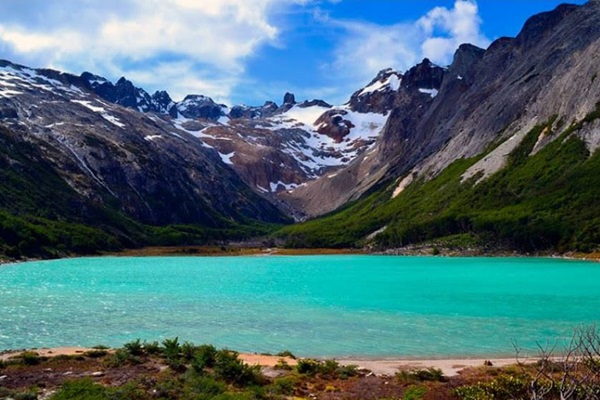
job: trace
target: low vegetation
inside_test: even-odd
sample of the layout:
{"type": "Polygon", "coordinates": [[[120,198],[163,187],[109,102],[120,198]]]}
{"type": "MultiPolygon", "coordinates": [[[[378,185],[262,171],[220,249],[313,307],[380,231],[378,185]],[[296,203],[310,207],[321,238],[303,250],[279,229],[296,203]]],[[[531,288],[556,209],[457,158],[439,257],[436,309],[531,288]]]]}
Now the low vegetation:
{"type": "Polygon", "coordinates": [[[0,399],[36,400],[41,398],[53,400],[77,399],[81,400],[202,399],[382,399],[426,400],[433,399],[473,400],[501,400],[524,399],[549,400],[592,400],[600,398],[600,332],[594,327],[583,327],[576,330],[569,346],[555,353],[555,349],[542,347],[536,361],[521,362],[518,351],[513,366],[497,368],[487,361],[479,367],[464,369],[460,375],[447,377],[438,369],[433,368],[398,371],[394,376],[376,376],[355,366],[342,365],[334,360],[299,359],[296,365],[290,366],[286,361],[294,360],[288,351],[275,367],[263,367],[245,364],[237,352],[227,349],[218,349],[211,345],[197,345],[174,338],[156,342],[131,341],[119,349],[110,350],[102,347],[79,355],[69,356],[42,357],[34,351],[28,351],[0,363],[0,399]]]}

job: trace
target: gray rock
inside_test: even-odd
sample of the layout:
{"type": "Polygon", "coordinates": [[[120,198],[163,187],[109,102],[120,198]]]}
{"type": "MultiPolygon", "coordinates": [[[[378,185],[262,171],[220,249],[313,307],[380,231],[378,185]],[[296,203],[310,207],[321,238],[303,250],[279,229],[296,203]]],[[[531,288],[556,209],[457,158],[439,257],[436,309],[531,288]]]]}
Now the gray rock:
{"type": "MultiPolygon", "coordinates": [[[[308,215],[317,215],[331,211],[375,188],[390,185],[410,173],[428,179],[435,176],[457,159],[473,157],[484,151],[489,145],[515,136],[516,144],[533,125],[547,120],[555,114],[565,121],[579,120],[595,108],[600,98],[599,58],[600,50],[600,2],[594,1],[581,6],[562,5],[552,11],[531,17],[517,38],[499,38],[485,51],[469,45],[462,45],[456,53],[452,65],[447,69],[436,67],[426,60],[403,75],[401,88],[394,95],[389,120],[376,145],[369,153],[360,157],[332,178],[322,177],[288,195],[285,200],[308,215]],[[436,89],[440,92],[433,98],[428,98],[427,93],[419,93],[419,89],[436,89]]],[[[595,124],[579,132],[591,149],[597,148],[600,141],[600,131],[595,124]]],[[[502,156],[492,155],[478,166],[489,176],[504,165],[502,156]]],[[[558,136],[541,139],[536,147],[537,151],[558,136]]],[[[363,110],[365,106],[353,95],[352,107],[363,110]]],[[[568,122],[561,129],[568,128],[568,122]]]]}

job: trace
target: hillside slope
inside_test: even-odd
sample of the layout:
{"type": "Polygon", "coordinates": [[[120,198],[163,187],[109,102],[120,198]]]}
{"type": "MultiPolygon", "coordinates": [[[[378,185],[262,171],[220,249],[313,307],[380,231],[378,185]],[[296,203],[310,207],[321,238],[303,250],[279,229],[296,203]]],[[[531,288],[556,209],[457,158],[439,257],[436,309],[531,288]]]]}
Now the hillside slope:
{"type": "Polygon", "coordinates": [[[370,243],[378,248],[392,248],[443,238],[442,242],[533,251],[538,250],[590,250],[599,244],[598,225],[600,190],[598,184],[600,129],[600,70],[598,59],[600,52],[600,1],[580,6],[562,5],[553,11],[532,17],[517,38],[501,38],[484,51],[463,45],[458,51],[453,64],[446,70],[438,94],[418,120],[413,123],[395,109],[371,154],[358,160],[339,175],[351,175],[357,184],[321,179],[303,189],[306,208],[318,214],[343,205],[346,199],[354,201],[331,215],[282,230],[289,246],[360,246],[370,243]],[[313,188],[322,195],[309,196],[313,188]],[[377,178],[364,183],[374,172],[377,178]]]}
{"type": "Polygon", "coordinates": [[[223,163],[216,151],[206,148],[193,136],[183,131],[177,131],[158,118],[103,101],[79,77],[48,70],[35,70],[5,62],[0,62],[0,162],[2,166],[0,185],[0,253],[13,255],[45,256],[67,252],[85,253],[121,247],[151,244],[183,244],[190,241],[196,243],[263,232],[270,224],[290,221],[276,207],[250,189],[233,170],[223,163]],[[180,226],[169,233],[161,227],[180,226]]]}
{"type": "MultiPolygon", "coordinates": [[[[505,155],[513,149],[534,126],[548,120],[555,113],[564,122],[563,131],[573,121],[581,119],[594,108],[600,96],[600,80],[596,79],[600,54],[600,2],[593,1],[581,6],[563,5],[554,10],[531,17],[516,38],[499,38],[486,50],[463,44],[457,51],[453,63],[441,73],[428,67],[428,60],[409,71],[403,78],[397,95],[408,100],[397,102],[375,146],[333,177],[322,177],[291,194],[291,202],[311,216],[327,213],[373,190],[399,180],[397,185],[405,186],[414,179],[435,177],[457,159],[476,157],[493,143],[515,137],[468,172],[471,176],[482,170],[487,177],[505,165],[505,155]],[[427,92],[435,96],[429,100],[423,98],[427,92]]],[[[598,145],[599,135],[592,127],[581,134],[592,153],[598,145]]],[[[540,139],[536,151],[562,133],[559,128],[554,136],[546,135],[540,139]]]]}

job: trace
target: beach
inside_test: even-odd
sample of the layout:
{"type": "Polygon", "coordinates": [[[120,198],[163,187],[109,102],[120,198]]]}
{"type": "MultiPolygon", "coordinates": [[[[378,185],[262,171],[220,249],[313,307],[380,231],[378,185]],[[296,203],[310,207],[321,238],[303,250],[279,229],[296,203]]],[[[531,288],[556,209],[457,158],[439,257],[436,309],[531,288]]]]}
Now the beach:
{"type": "MultiPolygon", "coordinates": [[[[386,359],[334,358],[342,365],[354,365],[361,369],[367,370],[378,376],[392,376],[400,371],[434,368],[442,371],[448,377],[455,376],[465,369],[481,367],[490,363],[495,367],[502,367],[517,364],[516,358],[491,358],[487,359],[479,358],[428,359],[410,359],[394,358],[386,359]]],[[[248,365],[258,365],[264,368],[273,368],[282,360],[290,366],[297,366],[298,360],[288,357],[283,357],[272,355],[245,353],[240,353],[238,357],[248,365]]],[[[82,355],[95,349],[80,347],[60,347],[28,350],[32,351],[43,357],[70,356],[82,355]]],[[[0,361],[5,361],[18,356],[26,350],[18,350],[0,354],[0,361]]],[[[532,359],[526,362],[533,362],[536,360],[532,359]]]]}

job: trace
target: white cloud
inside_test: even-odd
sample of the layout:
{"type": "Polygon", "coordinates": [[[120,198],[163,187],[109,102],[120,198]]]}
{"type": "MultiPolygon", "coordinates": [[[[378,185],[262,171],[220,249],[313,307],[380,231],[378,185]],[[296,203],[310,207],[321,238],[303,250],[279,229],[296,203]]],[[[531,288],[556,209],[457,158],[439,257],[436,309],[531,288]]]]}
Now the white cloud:
{"type": "MultiPolygon", "coordinates": [[[[455,49],[464,41],[485,47],[489,42],[481,32],[477,5],[474,0],[457,0],[451,9],[439,7],[433,9],[417,21],[387,26],[364,22],[337,20],[318,8],[341,0],[71,0],[67,6],[65,0],[1,0],[0,5],[0,57],[36,67],[48,67],[78,73],[86,70],[113,79],[125,76],[149,91],[166,88],[177,101],[190,92],[206,94],[223,103],[240,94],[231,92],[249,88],[249,82],[256,81],[261,90],[276,93],[296,87],[307,96],[324,97],[329,101],[345,101],[349,93],[366,83],[381,69],[388,67],[406,70],[426,56],[440,64],[448,64],[455,49]],[[294,44],[281,39],[281,33],[302,29],[300,19],[277,19],[294,7],[314,6],[315,20],[334,43],[331,59],[315,59],[315,65],[325,65],[321,71],[334,78],[308,77],[309,71],[289,71],[306,75],[307,88],[282,83],[282,87],[274,88],[262,77],[246,76],[246,62],[266,45],[293,52],[294,44]],[[336,95],[334,87],[340,88],[336,95]]],[[[256,97],[255,102],[260,103],[269,97],[256,97]]]]}
{"type": "Polygon", "coordinates": [[[347,33],[335,51],[335,61],[327,66],[337,76],[348,77],[348,86],[350,91],[358,88],[357,83],[364,84],[374,77],[376,73],[382,69],[390,67],[403,71],[408,69],[426,57],[440,65],[447,65],[451,63],[453,54],[460,44],[469,43],[486,48],[490,42],[481,31],[481,18],[479,17],[477,3],[473,0],[456,0],[453,8],[436,7],[416,21],[388,26],[378,25],[361,22],[333,20],[328,16],[316,15],[331,24],[335,24],[347,33]]]}
{"type": "Polygon", "coordinates": [[[335,52],[335,60],[331,66],[334,70],[342,72],[341,76],[362,79],[371,79],[379,71],[384,68],[391,67],[402,69],[406,69],[415,64],[420,56],[418,49],[419,38],[409,24],[400,24],[392,26],[383,26],[371,24],[354,22],[342,22],[344,29],[348,32],[348,36],[342,42],[335,52]]]}
{"type": "MultiPolygon", "coordinates": [[[[136,76],[143,79],[136,84],[165,87],[181,86],[183,79],[190,85],[184,92],[199,92],[213,86],[212,82],[234,86],[236,77],[243,73],[245,59],[263,45],[275,41],[279,31],[269,20],[269,13],[274,9],[295,0],[174,0],[129,0],[101,2],[87,1],[72,2],[66,7],[62,0],[26,1],[4,0],[9,3],[0,4],[0,40],[9,53],[18,55],[20,60],[76,72],[87,69],[100,74],[109,72],[119,75],[136,76]],[[204,77],[197,71],[211,71],[214,76],[204,77]],[[35,17],[41,13],[47,13],[43,20],[35,17]],[[140,70],[139,65],[146,65],[144,74],[140,70]]],[[[228,88],[224,88],[214,97],[227,96],[228,88]]]]}
{"type": "Polygon", "coordinates": [[[229,104],[228,99],[232,97],[231,89],[239,84],[240,79],[236,74],[220,73],[211,69],[195,68],[193,63],[186,61],[179,62],[165,62],[149,67],[128,70],[128,79],[145,88],[151,85],[156,85],[157,77],[159,81],[159,88],[167,89],[173,99],[181,100],[185,95],[193,93],[209,95],[217,101],[229,104]]]}
{"type": "Polygon", "coordinates": [[[417,21],[417,26],[421,29],[425,36],[422,46],[422,55],[440,63],[447,64],[451,59],[453,54],[459,45],[465,43],[469,43],[481,46],[487,46],[490,42],[480,30],[480,26],[482,22],[478,14],[478,6],[474,1],[464,0],[458,0],[455,4],[454,8],[450,10],[443,7],[437,7],[432,10],[426,15],[417,21]]]}

